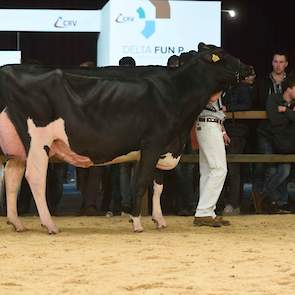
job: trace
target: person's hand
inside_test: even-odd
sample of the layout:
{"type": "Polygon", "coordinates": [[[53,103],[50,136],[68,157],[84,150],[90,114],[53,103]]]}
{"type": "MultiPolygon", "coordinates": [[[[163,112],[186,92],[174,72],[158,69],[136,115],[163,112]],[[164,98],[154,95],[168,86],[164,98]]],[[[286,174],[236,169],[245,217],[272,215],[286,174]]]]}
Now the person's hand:
{"type": "Polygon", "coordinates": [[[223,139],[226,146],[230,144],[231,140],[230,138],[225,131],[221,132],[223,133],[223,139]]]}
{"type": "Polygon", "coordinates": [[[222,107],[222,111],[225,112],[227,112],[227,110],[226,106],[223,105],[222,107]]]}
{"type": "Polygon", "coordinates": [[[280,112],[286,112],[287,108],[286,106],[278,106],[278,112],[282,113],[280,112]]]}

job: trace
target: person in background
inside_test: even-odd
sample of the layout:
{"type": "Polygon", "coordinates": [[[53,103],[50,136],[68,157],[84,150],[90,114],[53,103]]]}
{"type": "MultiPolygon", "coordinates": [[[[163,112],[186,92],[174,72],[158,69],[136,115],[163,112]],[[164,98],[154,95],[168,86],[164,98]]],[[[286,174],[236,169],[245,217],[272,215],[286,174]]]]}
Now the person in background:
{"type": "MultiPolygon", "coordinates": [[[[133,200],[131,192],[131,181],[134,171],[134,163],[121,163],[120,165],[119,163],[120,177],[120,182],[121,204],[121,209],[122,213],[127,213],[131,212],[133,201],[133,200]]],[[[136,66],[136,62],[132,57],[128,56],[124,57],[119,60],[119,66],[124,67],[135,68],[136,66]]]]}
{"type": "MultiPolygon", "coordinates": [[[[110,217],[114,215],[123,215],[131,212],[133,200],[131,190],[131,181],[134,170],[133,168],[134,164],[132,163],[120,163],[107,167],[109,175],[108,183],[110,188],[110,201],[108,208],[107,216],[110,217]]],[[[136,64],[135,60],[130,56],[124,56],[119,61],[119,66],[124,67],[135,68],[136,64]]]]}
{"type": "MultiPolygon", "coordinates": [[[[240,213],[241,180],[241,163],[228,163],[228,172],[223,190],[219,199],[220,206],[223,207],[222,215],[239,215],[240,213]]],[[[255,75],[251,75],[242,80],[239,84],[228,90],[222,99],[224,105],[223,110],[227,112],[244,111],[250,110],[252,106],[252,98],[253,84],[255,79],[255,75]]],[[[230,144],[225,147],[228,154],[239,154],[243,153],[245,148],[247,139],[249,132],[249,128],[246,122],[237,121],[233,118],[231,119],[226,119],[224,125],[227,132],[231,140],[230,144]]]]}
{"type": "MultiPolygon", "coordinates": [[[[82,197],[82,203],[80,209],[79,214],[83,216],[92,216],[103,215],[106,213],[102,210],[103,198],[103,194],[99,194],[99,188],[102,181],[103,174],[105,173],[105,167],[97,167],[93,166],[88,168],[82,168],[76,167],[77,182],[77,186],[81,193],[82,197]]],[[[91,61],[86,61],[82,63],[81,62],[80,67],[95,68],[95,63],[91,61]]]]}
{"type": "MultiPolygon", "coordinates": [[[[272,152],[283,154],[295,154],[295,75],[290,75],[282,84],[282,93],[271,94],[268,98],[266,105],[266,109],[270,124],[270,128],[261,130],[262,136],[265,136],[271,144],[272,152]]],[[[261,193],[262,197],[261,204],[262,210],[267,213],[289,213],[294,212],[294,208],[290,206],[287,193],[283,199],[279,189],[281,184],[286,182],[291,170],[291,163],[283,163],[278,166],[275,172],[270,175],[265,181],[263,189],[261,193]]]]}
{"type": "MultiPolygon", "coordinates": [[[[272,71],[266,78],[258,80],[255,84],[253,91],[253,108],[257,110],[266,110],[266,101],[271,94],[282,94],[282,84],[285,80],[287,76],[286,71],[288,64],[288,59],[286,53],[278,51],[273,54],[272,63],[272,71]]],[[[262,192],[266,183],[270,177],[280,171],[279,173],[284,175],[289,174],[289,169],[288,165],[282,164],[273,164],[257,163],[254,167],[253,178],[254,176],[253,182],[252,197],[256,213],[266,213],[261,206],[263,197],[262,192]]],[[[257,145],[256,143],[258,153],[267,154],[273,154],[274,152],[271,141],[265,134],[270,128],[270,120],[262,120],[262,121],[259,125],[257,131],[257,145]]],[[[279,199],[285,200],[288,199],[287,179],[279,185],[278,191],[280,195],[279,199]]],[[[272,213],[275,213],[275,207],[272,213]]]]}

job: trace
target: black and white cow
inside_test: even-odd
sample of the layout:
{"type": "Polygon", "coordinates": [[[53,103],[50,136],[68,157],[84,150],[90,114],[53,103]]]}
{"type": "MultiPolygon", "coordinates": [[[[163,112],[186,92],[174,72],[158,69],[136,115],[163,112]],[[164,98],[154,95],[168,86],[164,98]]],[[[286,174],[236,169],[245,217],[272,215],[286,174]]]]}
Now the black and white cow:
{"type": "Polygon", "coordinates": [[[118,163],[130,158],[127,154],[134,158],[140,157],[133,188],[135,202],[132,214],[134,231],[143,231],[140,221],[141,198],[153,177],[156,167],[163,170],[173,169],[177,165],[189,133],[197,116],[203,109],[211,95],[226,88],[229,84],[237,82],[240,76],[247,76],[253,71],[252,67],[245,65],[218,47],[200,43],[198,53],[185,65],[177,70],[172,71],[162,67],[139,67],[133,70],[122,67],[114,67],[99,69],[67,70],[19,65],[4,66],[0,70],[0,147],[5,155],[17,159],[8,166],[6,177],[11,180],[6,183],[8,191],[8,206],[12,208],[7,218],[18,229],[24,228],[13,209],[16,202],[16,194],[23,172],[23,162],[26,161],[25,174],[33,194],[42,224],[46,227],[49,233],[57,233],[58,229],[53,222],[47,207],[45,195],[45,183],[48,160],[52,155],[78,167],[89,167],[95,163],[102,164],[118,163]]]}

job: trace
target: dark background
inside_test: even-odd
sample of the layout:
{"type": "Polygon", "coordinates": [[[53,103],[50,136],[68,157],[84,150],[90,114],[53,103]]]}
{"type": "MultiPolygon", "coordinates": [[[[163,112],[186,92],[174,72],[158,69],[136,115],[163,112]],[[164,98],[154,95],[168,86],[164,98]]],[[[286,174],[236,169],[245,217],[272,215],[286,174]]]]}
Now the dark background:
{"type": "MultiPolygon", "coordinates": [[[[229,52],[234,55],[239,57],[243,61],[255,66],[258,75],[263,75],[271,70],[271,60],[273,52],[278,50],[286,52],[289,56],[289,71],[295,68],[295,45],[293,29],[293,19],[291,1],[282,0],[273,5],[270,1],[230,0],[224,0],[222,3],[222,9],[234,9],[238,11],[238,17],[232,20],[226,13],[222,13],[222,46],[229,52]]],[[[42,63],[60,65],[77,65],[86,60],[92,60],[96,61],[96,53],[97,33],[40,33],[20,32],[21,48],[24,60],[33,59],[40,60],[42,63]]],[[[0,0],[0,8],[44,8],[75,9],[99,9],[108,1],[85,0],[0,0]]],[[[0,50],[6,50],[16,49],[16,33],[12,32],[0,32],[0,50]]]]}

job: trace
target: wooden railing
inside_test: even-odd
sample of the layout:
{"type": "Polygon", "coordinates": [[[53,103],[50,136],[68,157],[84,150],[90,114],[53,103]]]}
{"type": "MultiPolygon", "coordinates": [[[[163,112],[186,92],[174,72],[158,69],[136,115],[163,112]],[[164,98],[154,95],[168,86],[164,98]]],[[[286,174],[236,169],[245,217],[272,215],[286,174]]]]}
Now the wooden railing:
{"type": "MultiPolygon", "coordinates": [[[[268,163],[272,162],[281,163],[286,163],[295,162],[295,154],[228,154],[227,157],[227,162],[232,163],[268,163]]],[[[183,163],[198,163],[199,159],[197,154],[183,154],[180,161],[183,163]]]]}
{"type": "MultiPolygon", "coordinates": [[[[227,161],[230,162],[251,163],[258,162],[266,162],[264,163],[273,162],[278,162],[282,163],[295,162],[295,154],[227,154],[227,161]]],[[[241,119],[245,120],[252,119],[267,119],[267,115],[265,111],[242,111],[238,112],[226,112],[226,118],[233,119],[241,119]]],[[[197,154],[183,154],[180,161],[184,163],[198,163],[199,159],[197,154]]],[[[125,159],[127,161],[135,161],[139,159],[130,152],[130,156],[125,159]]],[[[4,161],[6,160],[4,156],[0,156],[0,161],[4,161]]],[[[58,160],[54,158],[50,160],[53,162],[61,162],[58,160]]]]}
{"type": "MultiPolygon", "coordinates": [[[[258,162],[267,163],[271,162],[282,163],[288,163],[295,162],[295,154],[227,154],[227,162],[246,163],[253,163],[258,162]]],[[[267,119],[267,115],[265,111],[242,111],[238,112],[226,112],[226,118],[231,119],[241,119],[245,120],[252,119],[267,119]]],[[[199,160],[197,154],[184,154],[181,158],[181,162],[186,163],[197,163],[199,160]]]]}
{"type": "MultiPolygon", "coordinates": [[[[235,163],[249,163],[262,162],[266,163],[273,162],[284,163],[288,163],[295,162],[295,154],[227,154],[227,161],[235,163]]],[[[265,111],[242,111],[240,112],[227,112],[226,117],[230,119],[267,119],[267,115],[265,111]]],[[[193,154],[183,154],[180,161],[183,163],[198,163],[199,159],[198,154],[197,153],[193,154]]],[[[143,203],[142,212],[143,216],[148,214],[148,198],[146,193],[143,199],[143,203]]],[[[132,154],[129,158],[127,156],[126,161],[135,161],[139,159],[132,154]]],[[[0,156],[0,161],[4,161],[7,159],[3,156],[0,156]]],[[[49,161],[54,162],[61,162],[54,158],[49,161]]]]}
{"type": "Polygon", "coordinates": [[[227,112],[226,114],[226,118],[230,119],[234,118],[235,119],[267,119],[267,115],[265,111],[241,111],[237,112],[227,112]]]}

